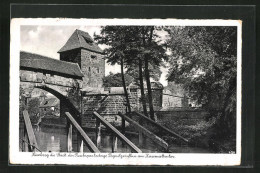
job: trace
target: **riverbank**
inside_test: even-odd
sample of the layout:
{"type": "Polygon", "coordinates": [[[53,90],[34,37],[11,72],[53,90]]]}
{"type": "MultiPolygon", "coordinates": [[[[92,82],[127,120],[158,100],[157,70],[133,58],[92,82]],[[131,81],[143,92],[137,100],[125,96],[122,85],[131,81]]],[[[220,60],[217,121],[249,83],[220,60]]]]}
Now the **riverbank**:
{"type": "Polygon", "coordinates": [[[199,120],[198,119],[196,123],[188,124],[184,124],[175,119],[176,120],[169,120],[160,122],[160,125],[161,124],[180,135],[185,138],[189,140],[189,144],[190,146],[194,146],[204,148],[214,152],[215,153],[235,153],[236,149],[236,141],[234,136],[230,136],[229,138],[225,138],[216,136],[216,127],[217,119],[213,117],[214,118],[209,118],[208,120],[204,119],[199,120]]]}

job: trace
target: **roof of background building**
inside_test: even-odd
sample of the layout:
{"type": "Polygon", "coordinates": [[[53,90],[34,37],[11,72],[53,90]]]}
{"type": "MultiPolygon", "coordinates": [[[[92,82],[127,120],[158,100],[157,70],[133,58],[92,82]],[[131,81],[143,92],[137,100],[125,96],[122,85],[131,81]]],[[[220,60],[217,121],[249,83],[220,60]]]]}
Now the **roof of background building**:
{"type": "Polygon", "coordinates": [[[20,53],[20,67],[26,67],[35,69],[46,70],[61,73],[65,74],[79,77],[83,77],[84,76],[81,71],[79,65],[76,63],[66,62],[51,58],[36,54],[22,51],[20,53]]]}
{"type": "Polygon", "coordinates": [[[88,33],[77,29],[74,32],[63,47],[58,51],[58,53],[79,48],[82,48],[99,53],[103,53],[103,51],[94,41],[88,33]]]}
{"type": "Polygon", "coordinates": [[[122,87],[109,87],[109,93],[112,94],[124,94],[124,88],[122,87]]]}
{"type": "Polygon", "coordinates": [[[162,89],[165,87],[159,82],[151,82],[151,88],[154,89],[162,89]]]}
{"type": "MultiPolygon", "coordinates": [[[[162,84],[159,82],[151,82],[151,89],[163,89],[164,88],[162,84]]],[[[140,88],[139,84],[134,83],[130,83],[130,85],[128,87],[132,89],[133,89],[136,88],[134,89],[140,88]]],[[[147,85],[145,81],[142,83],[144,83],[144,87],[146,90],[147,86],[147,85]]]]}
{"type": "Polygon", "coordinates": [[[42,101],[39,107],[40,108],[54,107],[55,106],[59,103],[58,102],[57,98],[47,98],[49,99],[44,99],[46,100],[42,101]]]}

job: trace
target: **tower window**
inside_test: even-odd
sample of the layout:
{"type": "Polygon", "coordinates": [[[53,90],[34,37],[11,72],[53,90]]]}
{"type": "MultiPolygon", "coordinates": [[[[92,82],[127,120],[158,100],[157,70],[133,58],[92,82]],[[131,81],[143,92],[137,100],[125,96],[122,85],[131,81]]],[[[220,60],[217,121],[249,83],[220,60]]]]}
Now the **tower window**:
{"type": "Polygon", "coordinates": [[[91,67],[89,67],[89,72],[91,72],[91,67]]]}
{"type": "Polygon", "coordinates": [[[87,43],[92,45],[93,44],[93,40],[91,38],[84,36],[82,36],[87,43]]]}
{"type": "Polygon", "coordinates": [[[97,73],[99,73],[99,68],[97,66],[97,73]]]}
{"type": "Polygon", "coordinates": [[[91,55],[91,57],[92,59],[96,59],[97,56],[95,55],[91,55]]]}

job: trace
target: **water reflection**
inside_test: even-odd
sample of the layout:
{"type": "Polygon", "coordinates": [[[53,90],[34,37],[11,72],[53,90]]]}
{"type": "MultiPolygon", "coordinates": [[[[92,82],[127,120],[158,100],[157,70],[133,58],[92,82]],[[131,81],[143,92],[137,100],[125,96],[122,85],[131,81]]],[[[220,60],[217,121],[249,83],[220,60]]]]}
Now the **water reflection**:
{"type": "MultiPolygon", "coordinates": [[[[34,128],[35,134],[39,149],[44,152],[67,152],[67,132],[65,128],[60,128],[41,126],[39,127],[35,126],[34,128]]],[[[151,153],[164,152],[161,148],[156,147],[154,143],[148,139],[144,140],[143,146],[140,146],[138,140],[138,136],[134,135],[127,135],[127,138],[131,141],[145,153],[151,153]]],[[[107,132],[102,131],[101,136],[100,151],[110,153],[112,152],[112,138],[111,134],[105,133],[107,132]]],[[[200,148],[188,147],[179,146],[171,146],[171,151],[175,153],[208,153],[209,151],[200,148]]],[[[124,144],[118,138],[117,143],[117,150],[114,152],[121,153],[131,153],[131,149],[124,144]]],[[[76,152],[78,151],[77,139],[76,132],[73,131],[73,139],[72,143],[73,151],[76,152]]],[[[94,143],[96,143],[96,136],[94,132],[89,131],[85,130],[87,134],[94,143]]],[[[90,152],[84,143],[83,152],[90,152]]]]}
{"type": "MultiPolygon", "coordinates": [[[[66,152],[67,150],[67,142],[66,129],[62,128],[44,127],[45,126],[40,127],[34,126],[34,130],[39,149],[44,152],[66,152]]],[[[102,131],[101,136],[101,141],[100,146],[99,148],[101,152],[111,152],[112,150],[112,135],[102,131]]],[[[134,144],[141,148],[142,151],[149,152],[158,152],[155,146],[149,146],[149,145],[144,148],[141,146],[139,146],[138,139],[138,137],[134,136],[127,136],[134,144]]],[[[123,153],[129,153],[132,151],[118,139],[117,141],[117,145],[115,149],[116,151],[114,152],[123,153]]],[[[73,132],[73,140],[72,145],[74,153],[75,152],[77,151],[77,139],[76,132],[73,132]]],[[[87,134],[94,143],[96,143],[96,136],[94,132],[87,132],[87,134]]],[[[83,151],[86,152],[90,152],[85,144],[84,143],[83,151]]]]}

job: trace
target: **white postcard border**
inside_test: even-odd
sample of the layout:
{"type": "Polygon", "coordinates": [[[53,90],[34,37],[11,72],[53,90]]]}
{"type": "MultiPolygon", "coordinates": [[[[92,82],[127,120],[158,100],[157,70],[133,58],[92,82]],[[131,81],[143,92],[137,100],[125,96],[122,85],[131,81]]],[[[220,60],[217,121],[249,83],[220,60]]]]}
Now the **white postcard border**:
{"type": "Polygon", "coordinates": [[[10,105],[9,128],[9,160],[10,164],[57,164],[80,165],[220,165],[224,166],[239,165],[241,161],[241,122],[242,82],[242,21],[238,20],[223,20],[219,19],[213,20],[191,20],[169,19],[81,19],[47,18],[29,18],[17,18],[11,20],[11,29],[10,36],[11,40],[10,51],[10,105]],[[85,157],[81,154],[71,153],[65,153],[66,156],[57,156],[62,153],[53,153],[44,152],[39,156],[36,155],[40,153],[29,153],[19,152],[19,71],[20,39],[20,25],[60,25],[64,26],[69,25],[84,25],[88,26],[117,25],[166,25],[193,26],[237,26],[238,30],[237,35],[237,102],[237,124],[236,147],[236,154],[190,154],[168,153],[144,153],[140,154],[130,153],[99,153],[84,153],[85,157]]]}

